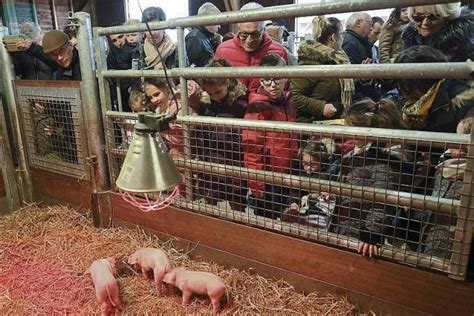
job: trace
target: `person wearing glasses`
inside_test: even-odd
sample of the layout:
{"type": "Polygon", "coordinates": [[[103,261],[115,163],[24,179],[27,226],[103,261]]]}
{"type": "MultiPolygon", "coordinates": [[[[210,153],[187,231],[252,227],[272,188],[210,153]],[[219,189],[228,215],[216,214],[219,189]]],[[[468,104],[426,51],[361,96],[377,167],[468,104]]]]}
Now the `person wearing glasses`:
{"type": "Polygon", "coordinates": [[[44,52],[50,55],[59,66],[56,72],[55,80],[81,80],[81,74],[78,50],[72,44],[67,34],[59,30],[53,30],[46,33],[43,38],[43,48],[44,52]]]}
{"type": "Polygon", "coordinates": [[[368,40],[369,35],[372,29],[372,20],[369,14],[360,12],[356,12],[350,16],[346,22],[346,30],[342,44],[342,48],[348,56],[352,64],[362,64],[371,63],[372,50],[372,46],[368,40]]]}
{"type": "MultiPolygon", "coordinates": [[[[242,129],[242,139],[245,167],[250,169],[263,170],[287,174],[291,173],[298,150],[298,134],[290,131],[282,131],[254,129],[242,129]]],[[[260,78],[259,82],[260,86],[257,90],[249,92],[249,104],[245,111],[244,120],[264,120],[269,121],[296,122],[296,112],[291,97],[291,92],[286,88],[288,79],[282,78],[260,78]]],[[[289,205],[290,193],[287,187],[249,179],[248,184],[249,189],[248,196],[249,208],[253,210],[255,215],[269,217],[275,219],[279,217],[284,209],[289,205]]],[[[275,54],[270,54],[262,58],[260,66],[265,67],[279,67],[288,65],[283,58],[275,54]]]]}
{"type": "MultiPolygon", "coordinates": [[[[259,22],[249,22],[239,23],[237,36],[230,40],[224,42],[218,46],[215,56],[225,58],[233,67],[258,66],[263,57],[269,54],[275,54],[282,57],[286,64],[288,64],[288,54],[284,47],[272,40],[268,33],[264,30],[265,22],[260,20],[259,22]]],[[[240,78],[241,82],[248,88],[255,88],[259,87],[259,81],[247,78],[240,78]]],[[[249,10],[262,8],[262,6],[254,2],[250,2],[243,6],[240,10],[249,10]]]]}
{"type": "Polygon", "coordinates": [[[402,39],[406,48],[416,45],[425,45],[430,46],[439,50],[447,56],[449,61],[456,62],[463,62],[474,57],[474,13],[468,8],[461,8],[461,2],[411,7],[408,8],[408,16],[412,23],[405,28],[402,33],[402,39]]]}

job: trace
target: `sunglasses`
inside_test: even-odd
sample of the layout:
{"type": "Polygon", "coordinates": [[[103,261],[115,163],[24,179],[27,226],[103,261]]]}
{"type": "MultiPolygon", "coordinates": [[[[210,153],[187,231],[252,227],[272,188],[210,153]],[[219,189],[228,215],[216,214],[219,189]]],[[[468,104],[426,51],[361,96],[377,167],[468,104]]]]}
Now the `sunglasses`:
{"type": "Polygon", "coordinates": [[[283,83],[286,80],[283,78],[264,78],[266,79],[261,79],[260,82],[265,86],[271,86],[272,82],[276,85],[283,83]]]}
{"type": "Polygon", "coordinates": [[[428,21],[433,22],[437,21],[442,18],[438,15],[430,14],[425,15],[423,14],[415,14],[411,16],[416,23],[421,23],[426,19],[428,19],[428,21]]]}
{"type": "Polygon", "coordinates": [[[251,37],[253,39],[259,39],[262,34],[262,31],[255,31],[250,33],[246,32],[239,32],[238,35],[239,39],[243,41],[244,41],[249,37],[251,37]]]}

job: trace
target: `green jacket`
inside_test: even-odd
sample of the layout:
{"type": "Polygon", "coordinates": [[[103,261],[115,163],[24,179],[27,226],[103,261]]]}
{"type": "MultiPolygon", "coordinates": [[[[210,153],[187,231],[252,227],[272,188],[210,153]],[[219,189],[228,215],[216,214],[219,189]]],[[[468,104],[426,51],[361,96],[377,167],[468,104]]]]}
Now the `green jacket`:
{"type": "MultiPolygon", "coordinates": [[[[344,108],[341,101],[341,87],[338,79],[321,79],[313,78],[311,79],[292,79],[290,83],[290,88],[292,92],[293,100],[297,110],[297,122],[309,123],[316,121],[341,118],[344,108]],[[335,116],[329,118],[323,117],[323,110],[326,103],[332,103],[338,110],[335,116]]],[[[301,44],[298,50],[298,63],[301,65],[319,65],[336,64],[333,59],[332,53],[334,50],[312,40],[308,40],[301,44]]]]}

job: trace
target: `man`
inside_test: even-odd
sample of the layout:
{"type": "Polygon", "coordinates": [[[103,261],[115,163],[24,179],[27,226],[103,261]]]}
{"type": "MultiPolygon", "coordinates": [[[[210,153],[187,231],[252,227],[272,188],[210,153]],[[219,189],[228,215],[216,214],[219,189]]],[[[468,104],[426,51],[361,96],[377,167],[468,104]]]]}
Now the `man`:
{"type": "Polygon", "coordinates": [[[79,55],[77,50],[70,41],[69,37],[64,32],[57,30],[53,30],[46,33],[43,38],[43,50],[52,57],[59,66],[55,78],[57,80],[81,80],[81,72],[80,68],[79,55]]]}
{"type": "MultiPolygon", "coordinates": [[[[220,28],[220,25],[213,25],[209,26],[200,26],[193,29],[186,37],[186,49],[190,64],[199,67],[204,67],[213,59],[216,48],[213,43],[213,41],[217,34],[216,34],[220,28]]],[[[205,2],[198,10],[197,16],[215,14],[220,13],[220,10],[213,4],[209,2],[205,2]]]]}
{"type": "MultiPolygon", "coordinates": [[[[358,12],[351,15],[346,22],[346,31],[342,47],[348,56],[351,63],[354,64],[368,64],[372,63],[372,45],[368,40],[372,27],[372,20],[370,14],[358,12]]],[[[354,81],[355,85],[355,94],[352,100],[355,102],[367,97],[369,97],[376,101],[380,98],[380,96],[377,82],[370,79],[360,79],[354,81]]]]}
{"type": "Polygon", "coordinates": [[[378,47],[376,44],[379,39],[379,38],[384,21],[381,17],[372,17],[372,28],[368,37],[368,40],[371,45],[372,43],[372,56],[371,58],[373,63],[378,63],[378,47]]]}
{"type": "Polygon", "coordinates": [[[372,20],[369,14],[358,12],[351,15],[346,22],[346,32],[342,46],[342,48],[348,56],[352,64],[370,63],[372,54],[371,50],[373,46],[369,43],[368,38],[372,28],[372,20]]]}
{"type": "Polygon", "coordinates": [[[49,80],[53,79],[53,70],[57,68],[55,61],[47,54],[45,54],[41,45],[41,31],[39,26],[30,22],[25,22],[20,25],[20,33],[26,36],[28,38],[17,45],[19,51],[11,53],[13,60],[16,75],[21,79],[28,80],[49,80]]]}
{"type": "MultiPolygon", "coordinates": [[[[262,58],[269,54],[276,54],[282,57],[288,65],[288,54],[283,46],[278,43],[274,42],[264,29],[265,21],[257,22],[246,22],[238,24],[238,34],[231,40],[226,41],[219,45],[216,52],[216,57],[224,57],[233,66],[258,66],[262,58]]],[[[249,88],[257,88],[259,84],[258,80],[254,80],[247,78],[241,78],[240,81],[249,88]]],[[[262,8],[262,6],[254,2],[250,2],[243,6],[240,10],[246,10],[262,8]]]]}

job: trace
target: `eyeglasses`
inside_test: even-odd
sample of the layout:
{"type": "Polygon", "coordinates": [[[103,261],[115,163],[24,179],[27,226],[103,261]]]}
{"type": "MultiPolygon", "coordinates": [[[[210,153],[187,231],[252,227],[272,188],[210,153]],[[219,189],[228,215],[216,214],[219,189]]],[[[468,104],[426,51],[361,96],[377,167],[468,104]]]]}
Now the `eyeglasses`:
{"type": "Polygon", "coordinates": [[[60,55],[64,55],[67,52],[71,45],[72,44],[68,41],[63,47],[56,51],[50,52],[50,56],[51,55],[54,57],[56,57],[60,55]]]}
{"type": "Polygon", "coordinates": [[[267,86],[271,86],[272,82],[276,85],[278,85],[284,82],[286,80],[283,78],[264,78],[266,79],[261,79],[260,81],[263,85],[267,86]]]}
{"type": "Polygon", "coordinates": [[[422,14],[416,14],[412,15],[413,20],[417,23],[421,23],[426,19],[431,22],[435,22],[442,18],[440,17],[442,16],[431,14],[426,14],[428,15],[422,14]]]}
{"type": "Polygon", "coordinates": [[[262,31],[255,31],[250,33],[246,32],[239,32],[238,35],[239,39],[243,41],[245,41],[250,35],[251,39],[259,39],[262,34],[262,31]]]}

